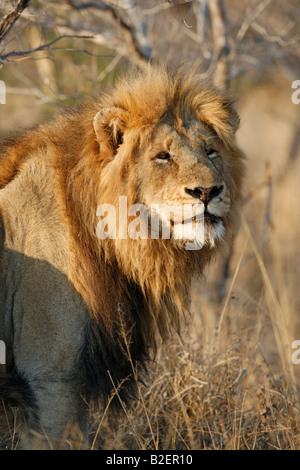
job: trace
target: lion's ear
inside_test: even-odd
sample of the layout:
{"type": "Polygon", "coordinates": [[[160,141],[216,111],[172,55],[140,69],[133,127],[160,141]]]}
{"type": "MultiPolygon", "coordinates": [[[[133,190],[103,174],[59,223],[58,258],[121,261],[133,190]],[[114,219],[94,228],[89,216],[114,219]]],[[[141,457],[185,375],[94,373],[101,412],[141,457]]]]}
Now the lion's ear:
{"type": "Polygon", "coordinates": [[[114,107],[104,108],[97,113],[94,117],[93,124],[96,137],[100,145],[109,146],[112,151],[116,151],[118,147],[122,142],[124,132],[126,128],[126,123],[128,119],[128,112],[120,108],[114,107]]]}
{"type": "Polygon", "coordinates": [[[213,96],[213,99],[207,100],[203,103],[200,104],[198,111],[198,117],[212,128],[222,140],[227,141],[231,141],[232,137],[236,132],[239,127],[240,120],[238,114],[235,110],[231,100],[226,97],[218,96],[217,97],[213,96]]]}
{"type": "Polygon", "coordinates": [[[233,133],[236,133],[240,125],[240,119],[238,114],[234,106],[234,103],[231,102],[231,100],[225,98],[223,101],[223,107],[227,113],[227,116],[228,122],[232,129],[233,133]]]}

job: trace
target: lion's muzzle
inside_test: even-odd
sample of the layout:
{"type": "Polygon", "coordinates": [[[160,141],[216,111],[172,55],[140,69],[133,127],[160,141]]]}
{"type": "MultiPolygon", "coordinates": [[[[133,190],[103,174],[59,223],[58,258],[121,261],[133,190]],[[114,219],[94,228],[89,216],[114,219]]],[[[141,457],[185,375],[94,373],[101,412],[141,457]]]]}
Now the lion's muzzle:
{"type": "Polygon", "coordinates": [[[185,192],[195,198],[199,199],[207,206],[210,201],[214,198],[218,197],[222,192],[224,188],[223,186],[212,186],[207,188],[201,187],[197,187],[193,189],[185,188],[185,192]]]}

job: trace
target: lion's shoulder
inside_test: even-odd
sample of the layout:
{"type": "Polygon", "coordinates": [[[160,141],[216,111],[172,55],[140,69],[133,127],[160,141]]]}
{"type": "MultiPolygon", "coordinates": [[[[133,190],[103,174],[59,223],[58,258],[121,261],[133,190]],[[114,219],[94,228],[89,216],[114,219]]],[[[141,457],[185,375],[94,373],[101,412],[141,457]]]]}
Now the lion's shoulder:
{"type": "Polygon", "coordinates": [[[33,157],[22,163],[22,168],[8,184],[0,190],[0,209],[2,216],[2,223],[5,234],[5,248],[16,252],[23,253],[27,256],[42,259],[65,271],[67,256],[67,229],[60,208],[57,191],[54,169],[43,160],[33,157]]]}

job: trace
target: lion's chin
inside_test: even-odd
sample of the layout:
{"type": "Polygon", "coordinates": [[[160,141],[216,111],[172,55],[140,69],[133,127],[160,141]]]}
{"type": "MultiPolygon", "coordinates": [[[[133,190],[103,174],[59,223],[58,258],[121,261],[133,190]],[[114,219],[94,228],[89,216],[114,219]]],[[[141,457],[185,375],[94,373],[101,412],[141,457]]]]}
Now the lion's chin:
{"type": "Polygon", "coordinates": [[[216,242],[220,241],[224,238],[225,232],[225,228],[222,221],[221,220],[217,222],[210,224],[211,223],[206,224],[205,233],[205,245],[212,247],[210,248],[214,248],[216,244],[216,242]]]}
{"type": "Polygon", "coordinates": [[[205,219],[205,223],[201,225],[195,231],[195,225],[193,221],[187,223],[181,224],[176,224],[173,228],[173,240],[177,245],[184,246],[188,250],[199,250],[205,246],[212,248],[216,247],[216,243],[220,241],[224,238],[225,233],[225,229],[223,221],[220,217],[214,221],[205,219]]]}

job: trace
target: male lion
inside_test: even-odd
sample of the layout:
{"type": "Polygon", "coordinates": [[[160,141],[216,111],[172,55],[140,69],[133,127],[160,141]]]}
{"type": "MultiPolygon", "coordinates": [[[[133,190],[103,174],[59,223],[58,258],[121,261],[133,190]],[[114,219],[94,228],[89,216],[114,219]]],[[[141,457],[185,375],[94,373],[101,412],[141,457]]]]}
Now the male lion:
{"type": "MultiPolygon", "coordinates": [[[[102,397],[107,401],[118,387],[118,393],[111,402],[117,406],[122,399],[125,403],[134,395],[135,383],[132,367],[141,372],[155,346],[155,333],[157,328],[164,339],[171,327],[178,327],[180,314],[187,310],[191,278],[196,273],[202,273],[204,267],[224,243],[229,243],[238,218],[244,167],[242,154],[234,141],[239,119],[228,98],[190,74],[149,66],[147,70],[117,84],[114,90],[84,104],[77,110],[60,114],[54,122],[42,125],[19,137],[6,140],[0,148],[0,340],[5,342],[7,354],[6,366],[0,366],[0,399],[20,408],[23,424],[21,443],[26,448],[59,447],[66,429],[78,427],[87,444],[89,403],[102,397]],[[203,208],[204,236],[201,249],[187,249],[187,239],[174,237],[175,225],[194,224],[196,219],[177,221],[170,219],[170,238],[115,236],[99,237],[97,209],[101,204],[110,204],[117,209],[120,196],[126,196],[128,208],[139,203],[150,209],[152,205],[173,206],[188,204],[203,208]]],[[[118,214],[117,220],[124,219],[124,214],[118,214]]]]}

